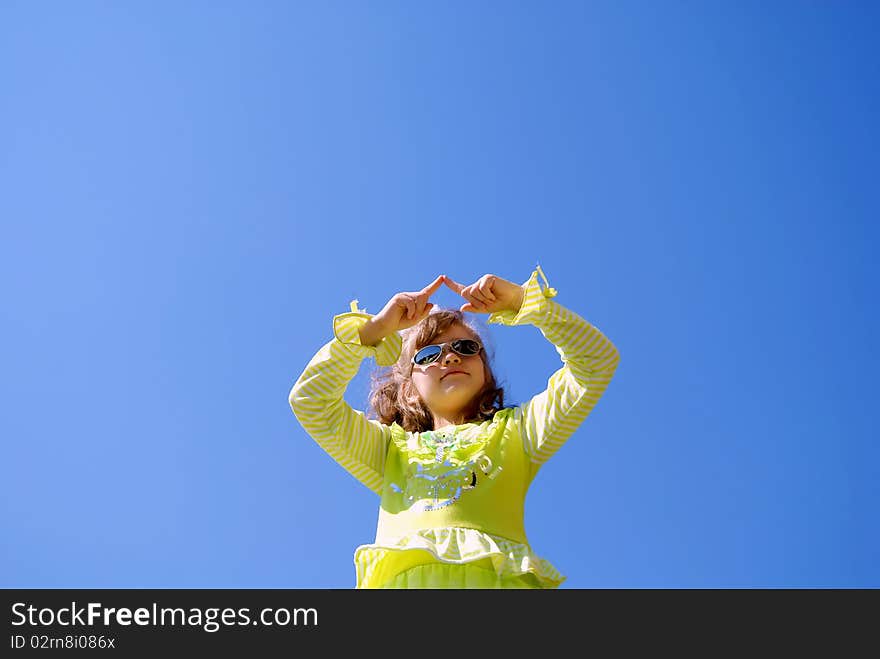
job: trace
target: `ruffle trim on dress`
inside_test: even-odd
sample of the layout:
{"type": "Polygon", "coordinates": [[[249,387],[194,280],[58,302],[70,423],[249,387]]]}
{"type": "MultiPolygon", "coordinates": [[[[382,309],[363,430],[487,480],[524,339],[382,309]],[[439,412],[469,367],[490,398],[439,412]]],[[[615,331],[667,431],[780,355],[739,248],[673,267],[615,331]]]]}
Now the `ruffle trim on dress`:
{"type": "MultiPolygon", "coordinates": [[[[495,437],[500,426],[507,423],[514,416],[515,408],[503,408],[495,413],[492,419],[481,424],[468,423],[459,425],[445,431],[445,435],[457,437],[455,443],[450,445],[447,455],[460,460],[466,460],[479,452],[484,448],[488,441],[495,437]]],[[[436,454],[436,449],[430,446],[419,437],[424,433],[409,432],[395,422],[390,425],[392,440],[400,452],[422,462],[432,462],[436,454]]]]}
{"type": "Polygon", "coordinates": [[[365,346],[360,343],[359,329],[373,316],[364,309],[358,309],[356,300],[352,300],[349,312],[338,314],[333,317],[333,330],[335,338],[344,344],[353,352],[363,358],[373,357],[379,366],[391,366],[398,360],[402,347],[402,339],[398,332],[392,333],[385,337],[375,346],[365,346]]]}
{"type": "Polygon", "coordinates": [[[516,311],[508,309],[491,313],[487,321],[488,324],[498,324],[511,326],[532,323],[546,313],[549,307],[548,301],[557,296],[558,292],[555,288],[550,287],[544,272],[538,264],[527,281],[522,285],[523,293],[523,299],[520,309],[516,311]],[[543,290],[538,279],[539,275],[544,281],[545,285],[543,290]]]}
{"type": "Polygon", "coordinates": [[[528,545],[461,526],[417,530],[402,536],[358,547],[354,555],[357,577],[357,588],[379,588],[403,570],[426,561],[413,561],[414,556],[407,556],[407,552],[427,552],[429,560],[435,560],[442,563],[463,564],[486,558],[490,559],[499,578],[533,573],[544,588],[556,588],[566,579],[551,563],[533,554],[528,545]]]}

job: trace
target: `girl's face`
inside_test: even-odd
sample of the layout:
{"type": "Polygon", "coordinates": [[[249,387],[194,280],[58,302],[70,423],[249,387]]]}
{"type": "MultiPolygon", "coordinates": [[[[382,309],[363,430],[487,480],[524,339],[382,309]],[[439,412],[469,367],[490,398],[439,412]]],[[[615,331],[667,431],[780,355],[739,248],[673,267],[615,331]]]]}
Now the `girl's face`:
{"type": "Polygon", "coordinates": [[[486,382],[484,363],[480,353],[470,356],[463,356],[453,351],[448,343],[457,339],[478,339],[467,329],[459,325],[452,325],[432,340],[430,344],[444,344],[440,358],[430,364],[423,366],[413,364],[411,377],[413,384],[424,402],[434,414],[447,419],[454,419],[468,407],[486,382]]]}

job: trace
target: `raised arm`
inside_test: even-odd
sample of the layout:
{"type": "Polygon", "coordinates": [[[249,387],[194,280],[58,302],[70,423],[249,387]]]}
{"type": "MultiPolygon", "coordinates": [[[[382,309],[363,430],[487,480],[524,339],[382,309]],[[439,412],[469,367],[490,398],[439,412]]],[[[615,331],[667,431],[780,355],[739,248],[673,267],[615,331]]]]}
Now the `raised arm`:
{"type": "Polygon", "coordinates": [[[423,320],[434,306],[428,300],[442,283],[442,275],[420,291],[396,293],[375,317],[357,308],[357,300],[351,301],[351,311],[333,317],[334,339],[324,345],[312,359],[289,393],[289,403],[295,415],[309,435],[345,469],[377,494],[381,494],[385,459],[392,429],[378,421],[367,419],[363,412],[354,409],[342,398],[345,390],[365,357],[373,357],[379,366],[390,366],[399,359],[402,343],[399,332],[423,320]]]}
{"type": "Polygon", "coordinates": [[[491,314],[487,322],[506,325],[532,324],[538,327],[547,340],[554,344],[564,365],[550,376],[546,389],[520,406],[525,447],[532,464],[532,479],[538,470],[565,442],[585,420],[605,391],[619,363],[619,354],[615,346],[599,330],[577,314],[553,300],[558,292],[550,287],[542,270],[538,266],[523,286],[524,294],[522,305],[517,313],[508,310],[491,314]],[[542,290],[537,280],[539,273],[544,280],[546,288],[542,290]]]}
{"type": "Polygon", "coordinates": [[[351,305],[353,311],[335,316],[333,320],[334,338],[323,346],[311,360],[290,391],[289,402],[293,412],[308,434],[335,460],[352,475],[374,492],[381,493],[385,457],[390,436],[390,428],[375,420],[367,419],[362,411],[353,409],[343,398],[347,386],[357,373],[364,357],[373,357],[380,366],[392,365],[397,359],[401,348],[401,337],[395,333],[385,337],[376,346],[361,345],[360,329],[373,317],[356,309],[356,299],[351,305]]]}

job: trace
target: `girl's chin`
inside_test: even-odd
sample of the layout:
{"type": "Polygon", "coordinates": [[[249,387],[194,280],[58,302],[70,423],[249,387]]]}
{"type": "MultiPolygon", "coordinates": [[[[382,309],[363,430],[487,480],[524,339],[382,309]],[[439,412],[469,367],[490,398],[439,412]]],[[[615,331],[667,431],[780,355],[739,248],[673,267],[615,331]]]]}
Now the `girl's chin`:
{"type": "Polygon", "coordinates": [[[468,384],[467,378],[457,378],[453,375],[451,378],[447,378],[440,383],[440,387],[443,389],[460,389],[467,386],[468,384]]]}

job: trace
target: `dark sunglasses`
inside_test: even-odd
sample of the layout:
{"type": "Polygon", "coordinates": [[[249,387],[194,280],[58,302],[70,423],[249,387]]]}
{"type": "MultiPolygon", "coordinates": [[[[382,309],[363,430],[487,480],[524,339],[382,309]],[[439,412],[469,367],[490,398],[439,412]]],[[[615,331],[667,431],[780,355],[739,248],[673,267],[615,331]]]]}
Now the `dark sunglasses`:
{"type": "MultiPolygon", "coordinates": [[[[442,352],[443,348],[447,343],[425,346],[416,352],[412,360],[414,364],[422,366],[433,363],[438,360],[442,352]]],[[[477,354],[482,350],[482,346],[477,341],[469,339],[459,339],[448,343],[453,351],[463,356],[472,356],[477,354]]]]}

